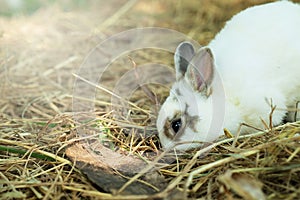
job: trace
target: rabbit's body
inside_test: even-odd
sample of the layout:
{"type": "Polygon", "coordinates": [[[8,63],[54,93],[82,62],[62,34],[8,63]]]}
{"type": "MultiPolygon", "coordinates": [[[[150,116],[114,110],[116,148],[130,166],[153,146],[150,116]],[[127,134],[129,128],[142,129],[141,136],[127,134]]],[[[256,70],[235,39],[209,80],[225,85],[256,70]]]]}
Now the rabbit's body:
{"type": "MultiPolygon", "coordinates": [[[[211,142],[223,134],[222,129],[217,132],[211,128],[210,123],[214,128],[213,113],[213,96],[218,99],[218,94],[214,94],[217,81],[215,74],[217,72],[221,78],[225,94],[225,116],[222,128],[227,128],[233,133],[237,132],[242,121],[257,128],[264,128],[261,118],[268,123],[271,110],[270,102],[277,107],[272,116],[272,121],[274,125],[281,123],[287,112],[287,108],[296,106],[296,101],[300,100],[300,6],[286,1],[280,1],[250,8],[243,11],[233,17],[207,47],[194,52],[193,47],[187,43],[181,45],[177,48],[175,58],[176,76],[177,80],[172,87],[170,94],[159,113],[157,125],[161,142],[164,147],[172,147],[176,142],[193,141],[211,142]],[[191,65],[195,65],[202,75],[197,75],[197,71],[193,70],[191,65]],[[189,61],[190,65],[183,65],[182,57],[189,61]],[[181,125],[177,135],[176,123],[181,125]],[[201,76],[204,80],[199,82],[201,76]]],[[[175,148],[185,150],[199,145],[184,144],[175,148]]],[[[241,131],[246,132],[247,128],[241,131]]]]}
{"type": "Polygon", "coordinates": [[[253,7],[248,9],[232,18],[223,29],[209,45],[215,57],[216,67],[218,72],[222,78],[227,98],[228,108],[228,115],[225,119],[225,127],[235,132],[240,122],[247,122],[256,127],[262,127],[261,117],[265,119],[270,112],[270,106],[266,102],[272,99],[273,103],[277,108],[276,114],[272,117],[274,124],[280,123],[285,115],[286,107],[295,107],[297,100],[300,100],[300,6],[285,1],[253,7]],[[242,121],[235,123],[230,123],[230,119],[235,119],[237,114],[242,121]],[[236,110],[234,112],[230,113],[230,110],[236,110]]]}

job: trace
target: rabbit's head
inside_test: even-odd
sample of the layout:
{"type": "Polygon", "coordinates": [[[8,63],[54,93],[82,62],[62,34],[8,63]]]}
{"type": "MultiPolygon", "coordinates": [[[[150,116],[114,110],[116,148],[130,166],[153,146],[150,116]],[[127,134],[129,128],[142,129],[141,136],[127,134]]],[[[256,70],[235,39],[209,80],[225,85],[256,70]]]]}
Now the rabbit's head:
{"type": "Polygon", "coordinates": [[[207,47],[200,48],[198,51],[195,51],[191,43],[187,42],[182,42],[177,48],[174,57],[176,73],[176,81],[171,88],[169,97],[166,100],[162,106],[157,119],[157,125],[160,141],[163,147],[167,149],[173,147],[179,150],[185,150],[200,146],[200,142],[210,142],[216,138],[210,131],[212,116],[212,94],[214,74],[215,69],[213,56],[211,50],[207,47]]]}

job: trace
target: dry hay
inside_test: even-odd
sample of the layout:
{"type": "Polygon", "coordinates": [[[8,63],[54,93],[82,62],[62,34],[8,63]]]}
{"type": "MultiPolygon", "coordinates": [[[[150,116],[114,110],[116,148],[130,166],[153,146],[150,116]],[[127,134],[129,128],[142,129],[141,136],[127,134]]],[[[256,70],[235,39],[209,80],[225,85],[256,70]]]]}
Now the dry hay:
{"type": "MultiPolygon", "coordinates": [[[[206,148],[181,155],[176,154],[175,161],[167,165],[161,165],[154,173],[152,166],[144,168],[142,174],[133,174],[129,177],[123,177],[127,182],[120,188],[101,188],[90,180],[91,176],[82,173],[76,160],[71,161],[66,155],[66,149],[75,145],[80,145],[87,141],[99,141],[110,149],[123,155],[128,155],[148,161],[158,160],[163,157],[155,128],[155,118],[158,107],[154,106],[153,95],[162,101],[167,95],[167,88],[152,86],[137,90],[129,99],[134,105],[130,107],[131,119],[117,118],[111,110],[110,103],[111,95],[98,88],[95,104],[96,119],[87,123],[92,131],[84,137],[78,137],[79,124],[72,117],[72,86],[75,79],[73,75],[89,50],[109,35],[128,28],[146,26],[159,26],[171,28],[182,32],[205,44],[220,30],[225,21],[235,13],[248,6],[250,2],[240,0],[220,1],[179,1],[175,4],[171,1],[128,1],[114,0],[108,7],[104,2],[100,5],[94,2],[89,11],[76,10],[65,13],[57,6],[45,8],[30,16],[0,19],[1,25],[1,75],[0,158],[0,199],[185,199],[260,199],[297,199],[300,195],[300,152],[299,122],[285,124],[279,127],[270,127],[267,123],[265,132],[259,131],[249,135],[236,138],[224,138],[206,148]],[[139,183],[136,187],[148,184],[140,178],[150,172],[163,177],[164,186],[153,186],[155,193],[137,195],[133,192],[125,193],[130,186],[139,183]],[[106,11],[100,13],[99,9],[106,11]]],[[[138,65],[152,61],[153,57],[172,65],[172,55],[154,50],[150,51],[134,52],[119,59],[112,71],[107,73],[105,88],[110,89],[123,72],[133,68],[132,60],[138,65]]],[[[267,1],[251,1],[251,5],[267,1]]]]}

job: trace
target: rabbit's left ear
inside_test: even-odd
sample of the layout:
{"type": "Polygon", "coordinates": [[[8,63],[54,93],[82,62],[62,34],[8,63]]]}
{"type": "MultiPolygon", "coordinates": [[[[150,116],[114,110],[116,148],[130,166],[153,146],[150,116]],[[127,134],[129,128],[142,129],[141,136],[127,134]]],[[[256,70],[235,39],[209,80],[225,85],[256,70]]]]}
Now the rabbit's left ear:
{"type": "Polygon", "coordinates": [[[195,90],[202,93],[205,92],[207,96],[210,94],[210,86],[212,82],[214,73],[214,67],[215,69],[213,55],[209,47],[203,47],[205,48],[200,48],[196,53],[189,65],[187,71],[185,75],[187,79],[187,80],[193,88],[195,90]]]}
{"type": "Polygon", "coordinates": [[[177,81],[184,77],[185,74],[187,70],[187,68],[194,55],[195,54],[193,45],[189,42],[182,42],[176,49],[175,55],[174,56],[174,60],[176,72],[176,79],[177,81]]]}

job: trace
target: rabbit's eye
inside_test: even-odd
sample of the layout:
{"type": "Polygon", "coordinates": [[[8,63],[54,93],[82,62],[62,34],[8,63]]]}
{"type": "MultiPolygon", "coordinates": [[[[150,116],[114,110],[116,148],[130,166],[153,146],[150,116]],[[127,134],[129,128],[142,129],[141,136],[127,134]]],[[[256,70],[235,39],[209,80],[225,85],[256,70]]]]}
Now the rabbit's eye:
{"type": "Polygon", "coordinates": [[[178,119],[176,119],[171,122],[171,127],[175,134],[179,131],[182,125],[182,122],[180,118],[178,119]]]}

